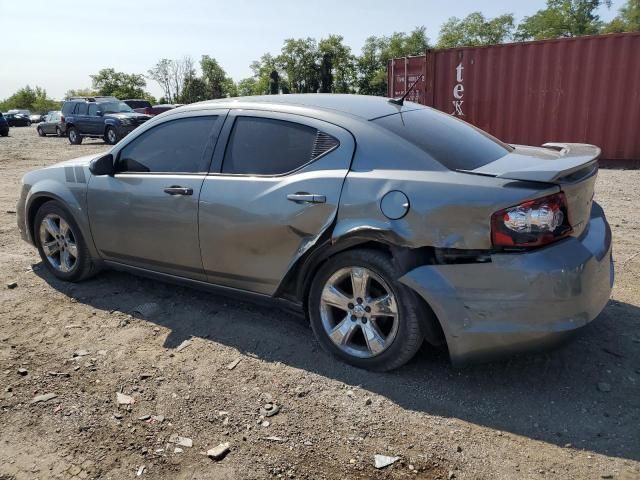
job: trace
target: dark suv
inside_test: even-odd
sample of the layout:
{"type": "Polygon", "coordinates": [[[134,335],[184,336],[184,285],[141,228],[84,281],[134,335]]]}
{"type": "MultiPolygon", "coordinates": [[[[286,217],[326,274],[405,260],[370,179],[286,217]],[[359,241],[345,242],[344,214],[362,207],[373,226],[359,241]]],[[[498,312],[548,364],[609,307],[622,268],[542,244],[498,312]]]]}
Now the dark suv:
{"type": "Polygon", "coordinates": [[[114,97],[101,97],[72,97],[64,102],[62,112],[66,126],[67,135],[71,144],[81,144],[83,137],[103,138],[106,143],[113,145],[137,127],[148,120],[150,116],[135,112],[125,103],[114,97]]]}

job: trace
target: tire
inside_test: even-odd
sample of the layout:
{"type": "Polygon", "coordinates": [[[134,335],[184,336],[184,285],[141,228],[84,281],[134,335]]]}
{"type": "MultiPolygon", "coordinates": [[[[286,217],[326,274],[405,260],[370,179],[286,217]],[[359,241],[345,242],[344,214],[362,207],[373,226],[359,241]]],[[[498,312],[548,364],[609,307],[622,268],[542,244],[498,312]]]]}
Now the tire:
{"type": "Polygon", "coordinates": [[[31,127],[32,126],[32,122],[30,121],[28,121],[26,125],[27,127],[31,127]]]}
{"type": "Polygon", "coordinates": [[[38,126],[37,131],[38,135],[41,137],[42,137],[46,136],[42,129],[39,127],[38,126]]]}
{"type": "Polygon", "coordinates": [[[9,135],[9,131],[8,130],[6,131],[2,131],[4,132],[0,133],[1,136],[6,137],[9,135]]]}
{"type": "Polygon", "coordinates": [[[308,301],[308,311],[312,329],[321,346],[328,352],[354,366],[375,371],[388,371],[399,367],[409,361],[419,349],[424,339],[420,326],[419,315],[424,314],[415,293],[397,281],[400,273],[389,255],[376,250],[361,249],[344,252],[329,259],[317,272],[311,284],[308,301]],[[357,279],[367,275],[370,279],[361,301],[351,287],[354,273],[357,279]],[[330,284],[343,294],[336,297],[326,294],[325,289],[330,284]],[[340,300],[335,302],[343,306],[345,297],[349,302],[347,306],[338,308],[327,304],[327,298],[340,300]],[[331,331],[340,338],[351,338],[347,343],[332,340],[331,331]],[[368,341],[364,332],[376,332],[368,341]],[[375,302],[376,299],[388,298],[387,302],[375,302]],[[375,315],[376,311],[383,312],[380,316],[375,315]],[[342,330],[348,333],[340,337],[342,330]],[[348,275],[341,281],[342,275],[348,275]]]}
{"type": "Polygon", "coordinates": [[[116,130],[113,127],[109,126],[106,130],[104,136],[104,142],[110,145],[115,145],[119,140],[116,130]]]}
{"type": "Polygon", "coordinates": [[[78,145],[82,143],[82,137],[78,131],[76,127],[72,127],[68,129],[68,134],[69,142],[74,145],[78,145]]]}
{"type": "Polygon", "coordinates": [[[72,215],[57,201],[48,201],[41,206],[35,215],[34,226],[34,240],[42,260],[47,269],[57,278],[65,281],[76,282],[86,279],[96,272],[85,241],[79,228],[72,215]],[[53,226],[57,226],[57,231],[62,237],[59,241],[54,238],[55,228],[43,226],[45,221],[53,221],[53,226]],[[45,244],[53,244],[57,252],[48,256],[45,250],[45,244]],[[64,261],[65,251],[68,261],[64,261]],[[63,222],[67,225],[67,229],[63,226],[63,222]],[[71,253],[75,250],[76,256],[71,253]],[[74,244],[76,249],[71,249],[74,244]]]}
{"type": "Polygon", "coordinates": [[[63,134],[60,128],[58,127],[56,127],[56,136],[59,137],[63,137],[63,134]]]}

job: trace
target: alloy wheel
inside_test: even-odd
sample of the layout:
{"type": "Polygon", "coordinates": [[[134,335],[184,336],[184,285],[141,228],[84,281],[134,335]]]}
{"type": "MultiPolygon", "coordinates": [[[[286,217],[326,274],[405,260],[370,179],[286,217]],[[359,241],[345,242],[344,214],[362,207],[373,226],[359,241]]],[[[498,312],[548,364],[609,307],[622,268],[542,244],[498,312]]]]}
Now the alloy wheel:
{"type": "Polygon", "coordinates": [[[110,144],[115,144],[117,140],[116,134],[114,130],[113,129],[109,129],[107,132],[107,137],[110,144]]]}
{"type": "Polygon", "coordinates": [[[40,224],[39,233],[40,241],[44,254],[51,265],[58,271],[65,273],[71,272],[76,266],[78,259],[78,249],[75,236],[70,226],[61,216],[52,213],[45,216],[40,224]]]}
{"type": "Polygon", "coordinates": [[[385,281],[374,272],[366,268],[356,266],[343,268],[335,272],[327,281],[322,291],[320,302],[320,311],[323,328],[333,343],[346,354],[361,358],[370,358],[382,354],[393,342],[398,332],[399,310],[395,296],[385,281]]]}

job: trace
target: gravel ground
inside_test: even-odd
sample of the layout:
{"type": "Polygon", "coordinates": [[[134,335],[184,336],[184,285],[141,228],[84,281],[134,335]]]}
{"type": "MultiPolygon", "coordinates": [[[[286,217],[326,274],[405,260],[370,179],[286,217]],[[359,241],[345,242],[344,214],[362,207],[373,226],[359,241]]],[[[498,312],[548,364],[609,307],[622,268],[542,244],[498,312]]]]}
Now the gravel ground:
{"type": "Polygon", "coordinates": [[[640,171],[601,170],[596,195],[606,210],[613,229],[617,276],[612,299],[600,317],[569,343],[553,351],[457,370],[449,365],[445,352],[424,348],[410,365],[389,374],[369,373],[339,363],[320,350],[304,320],[283,311],[109,271],[81,284],[64,284],[46,274],[35,249],[20,240],[14,220],[20,178],[26,171],[107,148],[102,142],[89,140],[80,146],[71,146],[65,138],[39,138],[33,128],[13,128],[9,138],[0,138],[0,254],[3,282],[0,286],[0,479],[98,478],[113,479],[140,478],[171,479],[324,478],[512,479],[517,478],[640,479],[640,214],[637,206],[640,171]],[[231,451],[219,462],[206,457],[206,451],[226,441],[231,451]],[[377,471],[373,464],[375,454],[401,457],[394,465],[377,471]],[[267,402],[281,407],[277,414],[266,418],[260,410],[267,402]],[[133,405],[117,405],[118,391],[134,399],[133,405]],[[176,435],[192,439],[192,447],[176,444],[176,435]],[[35,396],[55,393],[55,398],[33,403],[35,396]]]}

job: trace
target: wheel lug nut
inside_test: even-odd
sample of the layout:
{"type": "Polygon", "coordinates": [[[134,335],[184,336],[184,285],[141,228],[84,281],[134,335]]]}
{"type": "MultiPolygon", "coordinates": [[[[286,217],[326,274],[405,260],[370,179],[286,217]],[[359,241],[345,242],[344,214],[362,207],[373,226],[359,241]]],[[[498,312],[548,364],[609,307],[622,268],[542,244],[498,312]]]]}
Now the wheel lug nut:
{"type": "Polygon", "coordinates": [[[369,313],[371,312],[371,308],[370,306],[366,306],[365,309],[366,312],[369,313]]]}
{"type": "Polygon", "coordinates": [[[357,298],[357,302],[358,304],[362,304],[363,302],[362,298],[357,298]]]}
{"type": "Polygon", "coordinates": [[[356,321],[357,319],[358,318],[354,315],[352,315],[351,318],[352,321],[356,321]]]}
{"type": "Polygon", "coordinates": [[[367,319],[366,317],[363,317],[362,320],[361,320],[363,324],[366,324],[368,320],[367,319]]]}
{"type": "Polygon", "coordinates": [[[354,308],[354,304],[353,303],[350,303],[349,302],[348,307],[350,310],[354,308]]]}

